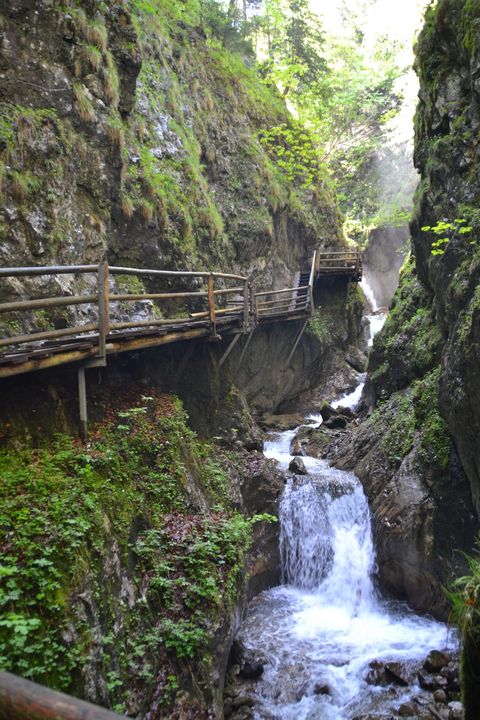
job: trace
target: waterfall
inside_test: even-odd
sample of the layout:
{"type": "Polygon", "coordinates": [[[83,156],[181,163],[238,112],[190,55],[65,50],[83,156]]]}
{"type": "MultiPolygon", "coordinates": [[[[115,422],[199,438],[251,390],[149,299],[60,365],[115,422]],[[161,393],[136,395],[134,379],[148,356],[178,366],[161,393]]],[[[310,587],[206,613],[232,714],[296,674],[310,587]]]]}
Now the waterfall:
{"type": "MultiPolygon", "coordinates": [[[[393,696],[388,687],[373,687],[365,681],[371,660],[417,662],[433,648],[444,648],[449,636],[446,625],[416,615],[399,603],[386,602],[374,588],[375,556],[369,509],[361,484],[354,474],[330,467],[327,461],[305,456],[303,460],[309,475],[292,478],[287,473],[285,489],[280,504],[280,544],[283,584],[261,594],[251,602],[239,636],[246,646],[264,659],[264,673],[255,686],[254,720],[348,720],[364,713],[391,713],[411,696],[411,688],[397,688],[393,696]]],[[[265,445],[265,454],[275,460],[285,472],[291,459],[290,444],[297,430],[290,430],[271,437],[265,445]]],[[[320,420],[314,415],[311,419],[317,426],[320,420]]]]}

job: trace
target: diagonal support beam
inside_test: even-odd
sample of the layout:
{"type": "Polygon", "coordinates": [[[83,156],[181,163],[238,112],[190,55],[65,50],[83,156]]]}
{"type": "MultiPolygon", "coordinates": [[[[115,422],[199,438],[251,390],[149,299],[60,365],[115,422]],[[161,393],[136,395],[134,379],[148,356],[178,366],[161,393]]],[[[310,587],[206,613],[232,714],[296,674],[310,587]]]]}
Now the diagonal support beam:
{"type": "Polygon", "coordinates": [[[238,341],[240,339],[241,335],[242,334],[238,333],[233,338],[219,361],[218,368],[220,368],[228,357],[230,353],[231,352],[238,341]]]}
{"type": "Polygon", "coordinates": [[[243,347],[242,350],[238,363],[236,370],[237,373],[239,371],[241,366],[247,350],[254,333],[254,329],[252,329],[249,334],[243,347]]]}
{"type": "Polygon", "coordinates": [[[303,324],[298,333],[291,351],[288,357],[286,364],[288,366],[296,350],[301,338],[302,337],[305,330],[309,321],[309,319],[307,319],[303,324]]]}

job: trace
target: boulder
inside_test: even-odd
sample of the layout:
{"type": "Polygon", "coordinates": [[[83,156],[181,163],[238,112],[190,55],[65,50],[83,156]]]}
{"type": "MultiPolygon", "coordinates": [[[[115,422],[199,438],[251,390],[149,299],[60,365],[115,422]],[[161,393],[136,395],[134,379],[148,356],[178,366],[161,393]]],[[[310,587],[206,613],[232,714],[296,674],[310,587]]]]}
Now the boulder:
{"type": "Polygon", "coordinates": [[[434,699],[436,703],[445,704],[446,704],[447,700],[447,696],[446,692],[442,689],[437,689],[433,694],[434,699]]]}
{"type": "Polygon", "coordinates": [[[386,678],[385,667],[385,663],[375,660],[369,663],[369,671],[366,677],[366,681],[368,684],[377,686],[380,685],[384,686],[390,684],[388,679],[386,678]]]}
{"type": "Polygon", "coordinates": [[[324,402],[321,407],[320,410],[320,414],[323,420],[325,421],[332,417],[337,415],[338,414],[336,409],[331,406],[328,402],[324,402]]]}
{"type": "Polygon", "coordinates": [[[293,429],[304,423],[304,418],[298,413],[291,414],[267,415],[262,418],[260,422],[261,426],[267,429],[277,430],[281,431],[293,429]]]}
{"type": "Polygon", "coordinates": [[[396,662],[390,662],[385,664],[385,670],[387,678],[391,678],[391,682],[397,685],[408,686],[409,682],[409,675],[408,670],[402,663],[396,662]]]}
{"type": "MultiPolygon", "coordinates": [[[[252,680],[256,680],[262,675],[264,668],[262,660],[255,655],[254,651],[246,647],[241,639],[237,638],[233,642],[230,654],[230,663],[238,665],[239,670],[238,675],[245,679],[252,680]]],[[[233,708],[235,709],[243,705],[250,704],[247,702],[243,702],[239,704],[239,697],[233,700],[233,708]]]]}
{"type": "Polygon", "coordinates": [[[451,656],[447,653],[442,652],[437,650],[432,650],[429,654],[424,662],[423,666],[427,671],[431,673],[435,673],[441,670],[448,665],[451,660],[451,656]]]}
{"type": "Polygon", "coordinates": [[[464,709],[462,703],[458,701],[453,701],[448,703],[449,715],[449,720],[461,720],[464,716],[464,709]]]}
{"type": "Polygon", "coordinates": [[[323,423],[326,428],[333,429],[342,429],[346,428],[348,422],[347,418],[343,415],[338,415],[331,417],[323,423]]]}
{"type": "Polygon", "coordinates": [[[289,470],[293,473],[299,475],[307,475],[308,472],[303,461],[300,457],[296,457],[289,463],[289,470]]]}
{"type": "Polygon", "coordinates": [[[326,684],[316,684],[313,691],[315,695],[330,695],[331,693],[330,687],[326,684]]]}
{"type": "Polygon", "coordinates": [[[366,371],[367,365],[368,360],[366,355],[359,349],[353,346],[349,346],[347,353],[345,355],[345,359],[348,364],[355,370],[360,373],[364,373],[366,371]]]}
{"type": "Polygon", "coordinates": [[[290,451],[292,455],[297,456],[301,456],[305,454],[301,443],[299,439],[298,438],[294,438],[291,444],[291,449],[290,451]]]}
{"type": "Polygon", "coordinates": [[[398,713],[400,717],[418,717],[417,707],[413,701],[401,704],[398,709],[398,713]]]}
{"type": "Polygon", "coordinates": [[[421,669],[418,674],[418,681],[421,688],[428,691],[433,692],[438,689],[446,689],[448,682],[446,678],[440,675],[433,675],[428,673],[421,669]]]}

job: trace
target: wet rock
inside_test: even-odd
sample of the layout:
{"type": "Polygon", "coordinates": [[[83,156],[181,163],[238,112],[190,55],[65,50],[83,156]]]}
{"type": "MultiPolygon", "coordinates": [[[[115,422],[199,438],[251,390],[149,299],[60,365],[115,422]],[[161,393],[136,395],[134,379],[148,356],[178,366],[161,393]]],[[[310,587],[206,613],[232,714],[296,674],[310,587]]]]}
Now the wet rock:
{"type": "Polygon", "coordinates": [[[339,415],[335,416],[331,416],[328,420],[324,421],[324,426],[330,429],[343,429],[347,427],[348,419],[343,415],[339,415]]]}
{"type": "Polygon", "coordinates": [[[431,673],[435,673],[439,671],[443,668],[448,665],[451,660],[451,656],[449,654],[436,650],[432,650],[427,657],[423,665],[426,670],[431,673]]]}
{"type": "Polygon", "coordinates": [[[320,410],[320,414],[323,420],[325,421],[332,417],[338,415],[337,410],[334,409],[328,402],[324,402],[320,410]]]}
{"type": "Polygon", "coordinates": [[[236,697],[232,701],[232,706],[233,710],[237,710],[244,707],[252,708],[255,704],[255,699],[247,695],[241,695],[236,697]]]}
{"type": "Polygon", "coordinates": [[[316,684],[313,691],[315,695],[330,695],[331,693],[330,687],[326,684],[316,684]]]}
{"type": "Polygon", "coordinates": [[[447,687],[448,683],[447,679],[440,675],[433,675],[428,673],[421,669],[418,674],[418,680],[421,688],[428,691],[433,692],[438,689],[444,689],[447,687]]]}
{"type": "Polygon", "coordinates": [[[462,703],[458,701],[453,701],[448,704],[449,714],[448,716],[449,720],[462,720],[464,715],[464,711],[462,703]]]}
{"type": "Polygon", "coordinates": [[[298,412],[293,414],[273,415],[267,415],[262,418],[260,422],[261,426],[267,429],[272,429],[282,431],[296,428],[304,423],[304,418],[298,412]]]}
{"type": "Polygon", "coordinates": [[[392,682],[398,685],[405,686],[409,685],[409,674],[407,669],[402,663],[396,662],[390,662],[385,664],[385,671],[387,678],[391,678],[391,682],[392,682]]]}
{"type": "MultiPolygon", "coordinates": [[[[243,642],[238,638],[233,642],[230,654],[230,663],[238,665],[238,673],[240,677],[250,680],[256,680],[262,675],[264,668],[263,661],[257,657],[253,650],[246,648],[243,642]]],[[[240,707],[235,704],[237,701],[236,699],[234,702],[234,707],[240,707]]]]}
{"type": "Polygon", "coordinates": [[[436,703],[445,704],[447,701],[447,696],[446,692],[442,689],[437,689],[433,694],[434,699],[436,703]]]}
{"type": "Polygon", "coordinates": [[[253,717],[253,711],[251,707],[243,706],[239,710],[235,712],[230,716],[232,720],[251,720],[253,717]]]}
{"type": "Polygon", "coordinates": [[[371,685],[388,685],[389,683],[386,677],[385,672],[385,664],[379,661],[375,660],[369,663],[369,667],[370,669],[366,677],[366,682],[371,685]]]}
{"type": "Polygon", "coordinates": [[[299,439],[295,438],[294,439],[291,445],[291,449],[290,451],[292,455],[297,456],[301,456],[305,454],[301,443],[299,439]]]}
{"type": "Polygon", "coordinates": [[[412,701],[401,704],[398,709],[398,713],[400,717],[417,717],[418,715],[417,708],[416,704],[412,701]]]}
{"type": "Polygon", "coordinates": [[[308,472],[303,461],[300,457],[295,457],[289,464],[289,470],[295,474],[300,475],[307,475],[308,472]]]}
{"type": "Polygon", "coordinates": [[[350,346],[345,356],[346,361],[352,368],[361,373],[363,373],[366,371],[367,363],[367,356],[359,349],[353,346],[350,346]]]}
{"type": "Polygon", "coordinates": [[[312,429],[310,427],[308,434],[304,435],[305,439],[305,443],[303,446],[305,453],[315,458],[320,458],[325,456],[326,449],[332,440],[332,433],[322,425],[321,427],[312,429]]]}

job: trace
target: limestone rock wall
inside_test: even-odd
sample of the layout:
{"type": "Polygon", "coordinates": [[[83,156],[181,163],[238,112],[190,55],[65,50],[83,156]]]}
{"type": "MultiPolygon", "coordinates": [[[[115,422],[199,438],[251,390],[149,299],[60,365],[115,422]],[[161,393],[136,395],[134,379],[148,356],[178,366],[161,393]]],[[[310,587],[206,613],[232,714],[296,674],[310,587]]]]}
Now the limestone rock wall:
{"type": "Polygon", "coordinates": [[[480,199],[478,130],[480,126],[480,44],[477,29],[480,18],[479,3],[461,0],[442,0],[427,10],[425,26],[419,38],[416,51],[420,90],[416,121],[415,163],[421,175],[412,225],[413,255],[403,274],[386,325],[373,344],[365,398],[372,412],[357,434],[352,447],[341,451],[342,462],[355,467],[364,481],[373,509],[381,576],[387,588],[404,597],[420,610],[440,612],[435,599],[441,597],[441,588],[455,572],[459,557],[456,548],[471,549],[480,513],[480,451],[477,438],[480,430],[480,307],[479,303],[480,263],[480,199]]]}
{"type": "MultiPolygon", "coordinates": [[[[224,269],[253,275],[265,288],[288,286],[297,270],[309,264],[314,248],[342,242],[336,206],[323,181],[305,191],[300,182],[288,182],[259,140],[262,130],[291,121],[281,98],[261,84],[239,56],[207,37],[199,22],[197,2],[121,2],[25,0],[0,6],[0,100],[3,108],[0,129],[0,263],[5,266],[97,263],[106,255],[111,264],[173,269],[224,269]]],[[[94,278],[62,276],[49,280],[12,281],[1,286],[1,297],[12,300],[26,293],[64,294],[84,291],[93,286],[94,278]]],[[[74,319],[88,321],[95,308],[81,308],[30,314],[26,327],[63,327],[74,319]]],[[[11,335],[25,323],[21,316],[2,317],[2,334],[11,335]]],[[[116,281],[123,291],[139,290],[129,278],[116,281]]],[[[151,306],[136,307],[138,317],[156,313],[151,306]]]]}

